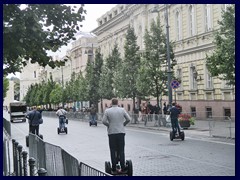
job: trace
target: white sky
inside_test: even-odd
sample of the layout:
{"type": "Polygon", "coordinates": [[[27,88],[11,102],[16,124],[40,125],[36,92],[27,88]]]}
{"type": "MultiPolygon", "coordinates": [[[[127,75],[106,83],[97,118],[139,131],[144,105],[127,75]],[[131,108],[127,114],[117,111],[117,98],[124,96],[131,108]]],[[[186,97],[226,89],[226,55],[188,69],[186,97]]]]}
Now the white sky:
{"type": "MultiPolygon", "coordinates": [[[[85,14],[85,20],[80,23],[84,27],[80,28],[80,31],[85,32],[89,32],[95,29],[98,25],[96,20],[99,18],[108,11],[110,10],[118,4],[86,4],[85,3],[84,8],[87,12],[87,14],[85,14]]],[[[57,51],[56,53],[52,53],[50,54],[54,56],[57,55],[61,58],[62,57],[66,54],[67,49],[70,49],[71,47],[70,43],[68,46],[65,46],[60,49],[60,51],[57,51]]],[[[16,73],[16,77],[20,78],[20,73],[16,73]]],[[[77,5],[75,6],[80,6],[76,4],[71,4],[72,6],[77,5]]],[[[12,74],[7,77],[15,76],[12,74]]]]}

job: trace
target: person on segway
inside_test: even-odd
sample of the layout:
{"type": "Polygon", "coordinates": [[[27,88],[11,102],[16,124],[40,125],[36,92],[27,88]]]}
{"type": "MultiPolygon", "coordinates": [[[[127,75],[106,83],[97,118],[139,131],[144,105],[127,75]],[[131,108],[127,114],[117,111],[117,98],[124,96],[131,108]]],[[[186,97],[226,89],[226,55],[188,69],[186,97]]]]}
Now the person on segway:
{"type": "Polygon", "coordinates": [[[176,103],[172,103],[172,106],[169,111],[170,111],[170,115],[172,127],[173,132],[174,136],[178,130],[179,136],[181,132],[180,129],[178,121],[178,117],[180,113],[179,109],[175,107],[176,103]]]}
{"type": "Polygon", "coordinates": [[[125,154],[124,150],[125,144],[125,127],[131,120],[130,116],[128,114],[125,110],[124,108],[118,107],[118,100],[114,98],[113,100],[112,98],[112,107],[105,110],[102,122],[107,128],[109,140],[110,153],[111,157],[112,169],[112,174],[123,173],[126,171],[125,158],[125,154]],[[121,168],[117,172],[116,166],[120,160],[120,164],[121,168]]]}
{"type": "Polygon", "coordinates": [[[95,106],[93,105],[95,104],[92,104],[90,110],[90,120],[92,124],[95,124],[96,122],[97,110],[95,106]]]}
{"type": "Polygon", "coordinates": [[[59,118],[59,127],[61,131],[64,131],[65,125],[66,116],[65,116],[67,113],[67,111],[61,107],[60,107],[56,113],[56,114],[59,118]]]}

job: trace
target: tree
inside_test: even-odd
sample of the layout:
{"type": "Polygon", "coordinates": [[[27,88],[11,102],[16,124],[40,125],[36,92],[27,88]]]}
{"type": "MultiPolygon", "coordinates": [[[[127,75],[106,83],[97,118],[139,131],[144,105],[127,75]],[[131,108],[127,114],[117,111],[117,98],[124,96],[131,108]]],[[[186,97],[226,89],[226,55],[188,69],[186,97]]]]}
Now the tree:
{"type": "Polygon", "coordinates": [[[51,51],[56,52],[61,46],[66,45],[71,39],[75,40],[74,35],[80,28],[79,22],[82,22],[85,18],[82,14],[86,13],[86,9],[85,11],[82,4],[80,8],[78,8],[60,4],[28,4],[23,9],[21,4],[3,4],[3,54],[4,70],[4,74],[13,73],[21,71],[22,66],[26,66],[29,59],[33,63],[37,63],[44,67],[48,65],[53,68],[57,66],[64,65],[64,62],[58,61],[53,61],[51,57],[47,55],[47,51],[51,51]]]}
{"type": "Polygon", "coordinates": [[[114,80],[116,76],[116,72],[119,67],[117,66],[118,64],[121,60],[117,45],[115,44],[113,49],[109,57],[107,57],[105,62],[107,62],[103,65],[102,74],[100,80],[100,94],[101,98],[106,99],[111,99],[114,97],[116,97],[115,87],[114,80]]]}
{"type": "Polygon", "coordinates": [[[214,40],[214,44],[216,45],[216,49],[214,50],[213,54],[209,56],[207,54],[207,58],[206,65],[208,69],[212,76],[219,76],[220,79],[225,80],[227,81],[229,85],[235,85],[235,5],[231,5],[227,7],[227,10],[222,12],[222,21],[218,21],[219,26],[220,24],[220,29],[216,32],[214,40]]]}
{"type": "Polygon", "coordinates": [[[50,97],[51,104],[52,103],[56,105],[62,102],[62,93],[63,93],[61,85],[57,84],[56,83],[55,87],[51,92],[49,97],[50,97]]]}
{"type": "Polygon", "coordinates": [[[140,62],[139,47],[137,44],[137,37],[134,32],[134,28],[133,28],[129,26],[129,27],[126,34],[126,39],[124,47],[124,59],[122,63],[121,68],[118,74],[119,75],[115,77],[117,78],[116,88],[118,91],[119,95],[125,98],[132,98],[133,100],[133,108],[135,108],[135,99],[139,94],[137,88],[137,79],[139,71],[140,66],[140,62]]]}
{"type": "MultiPolygon", "coordinates": [[[[162,95],[166,92],[167,86],[167,55],[166,36],[163,31],[163,29],[160,23],[160,20],[158,16],[156,23],[154,20],[151,24],[150,31],[150,33],[147,29],[144,38],[145,47],[146,51],[143,56],[141,63],[141,68],[139,72],[139,76],[137,84],[138,90],[141,92],[145,92],[145,95],[148,96],[150,95],[157,98],[157,103],[159,106],[159,100],[161,95],[162,95]]],[[[172,70],[176,62],[174,59],[174,55],[172,45],[170,42],[170,50],[171,68],[172,70]]]]}
{"type": "Polygon", "coordinates": [[[9,79],[4,76],[3,79],[3,101],[6,96],[7,92],[9,89],[9,79]]]}
{"type": "Polygon", "coordinates": [[[88,59],[86,70],[86,77],[85,75],[86,80],[88,83],[88,99],[90,102],[90,103],[95,105],[95,107],[99,107],[97,105],[101,97],[99,89],[100,77],[102,72],[103,60],[102,56],[99,49],[98,48],[95,52],[95,58],[93,61],[92,57],[88,59]]]}

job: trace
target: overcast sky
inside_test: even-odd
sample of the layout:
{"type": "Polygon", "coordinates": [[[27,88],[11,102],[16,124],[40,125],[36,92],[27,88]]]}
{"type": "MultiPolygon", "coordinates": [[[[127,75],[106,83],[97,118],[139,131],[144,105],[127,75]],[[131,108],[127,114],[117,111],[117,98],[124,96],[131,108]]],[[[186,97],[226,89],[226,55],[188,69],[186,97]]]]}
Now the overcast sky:
{"type": "MultiPolygon", "coordinates": [[[[84,20],[81,24],[83,25],[83,27],[79,29],[83,32],[89,32],[97,28],[97,24],[98,25],[96,20],[99,18],[108,11],[110,10],[118,4],[86,4],[85,3],[84,8],[87,12],[87,13],[85,16],[85,22],[84,20]]],[[[71,48],[71,47],[70,43],[69,45],[61,48],[60,50],[53,54],[52,53],[50,54],[54,56],[57,55],[61,58],[62,57],[66,54],[66,50],[71,48]]],[[[19,79],[20,75],[19,72],[18,74],[17,72],[16,75],[19,79]]],[[[12,74],[7,77],[15,76],[12,74]]],[[[77,5],[75,4],[70,4],[73,5],[77,5]]]]}

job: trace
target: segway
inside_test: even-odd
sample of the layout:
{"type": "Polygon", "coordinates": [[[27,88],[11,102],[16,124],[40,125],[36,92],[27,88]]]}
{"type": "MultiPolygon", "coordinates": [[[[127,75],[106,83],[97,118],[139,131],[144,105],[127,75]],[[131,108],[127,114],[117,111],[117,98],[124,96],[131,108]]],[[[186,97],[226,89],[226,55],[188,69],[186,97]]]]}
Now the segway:
{"type": "Polygon", "coordinates": [[[67,135],[68,131],[68,130],[66,126],[65,125],[66,124],[68,124],[68,119],[66,118],[64,118],[64,124],[64,128],[60,129],[60,127],[57,128],[57,132],[58,134],[62,133],[66,133],[67,135]]]}
{"type": "Polygon", "coordinates": [[[123,172],[119,171],[121,170],[120,162],[120,158],[119,157],[115,157],[118,159],[118,162],[116,166],[116,172],[113,172],[111,167],[112,167],[110,162],[109,161],[105,161],[105,172],[109,174],[119,176],[119,175],[122,176],[132,176],[133,174],[133,168],[132,161],[130,160],[126,160],[125,166],[125,170],[123,172]]]}
{"type": "Polygon", "coordinates": [[[97,121],[95,120],[96,121],[91,120],[89,123],[89,127],[90,126],[94,125],[97,126],[97,121]]]}
{"type": "Polygon", "coordinates": [[[176,127],[175,129],[175,133],[172,131],[170,131],[170,140],[173,141],[173,139],[181,139],[183,141],[185,139],[185,135],[184,131],[181,131],[180,134],[178,133],[176,127]]]}

